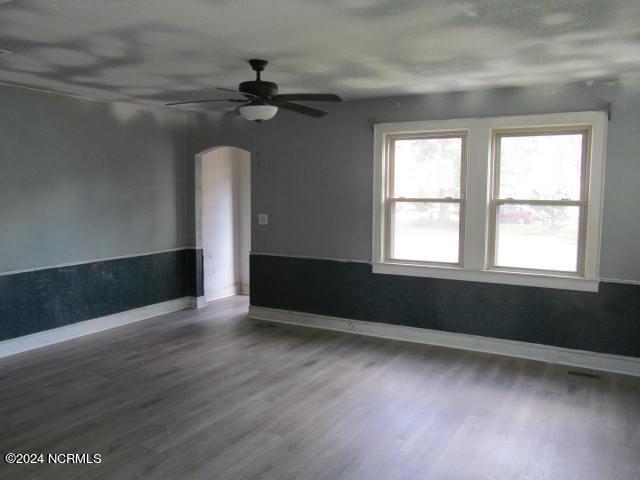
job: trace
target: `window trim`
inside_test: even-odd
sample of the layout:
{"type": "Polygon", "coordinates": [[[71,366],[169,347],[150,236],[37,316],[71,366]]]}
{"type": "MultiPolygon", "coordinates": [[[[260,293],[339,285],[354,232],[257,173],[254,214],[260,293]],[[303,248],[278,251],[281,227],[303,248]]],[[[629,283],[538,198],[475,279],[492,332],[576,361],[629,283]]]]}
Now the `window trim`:
{"type": "Polygon", "coordinates": [[[605,112],[599,111],[568,113],[441,120],[375,124],[374,129],[373,242],[372,259],[373,273],[418,276],[426,277],[589,291],[597,291],[599,280],[599,264],[607,121],[605,112]],[[517,129],[576,127],[574,126],[591,126],[591,136],[589,148],[590,157],[587,182],[589,193],[586,213],[584,274],[550,273],[543,271],[516,271],[512,269],[489,268],[490,211],[493,161],[491,157],[493,149],[492,141],[494,131],[517,129]],[[467,131],[466,179],[464,196],[465,202],[463,255],[462,266],[427,265],[412,261],[402,262],[385,260],[384,254],[386,246],[384,223],[387,170],[385,144],[388,135],[425,133],[436,134],[452,131],[467,131]]]}

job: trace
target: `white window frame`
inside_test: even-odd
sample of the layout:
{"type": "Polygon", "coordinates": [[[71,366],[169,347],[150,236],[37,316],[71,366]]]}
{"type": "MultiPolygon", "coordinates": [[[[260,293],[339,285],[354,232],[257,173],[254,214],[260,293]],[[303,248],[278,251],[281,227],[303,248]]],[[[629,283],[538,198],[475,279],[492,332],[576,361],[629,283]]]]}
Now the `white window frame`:
{"type": "Polygon", "coordinates": [[[374,273],[415,276],[588,291],[597,291],[599,283],[599,263],[607,120],[606,113],[599,111],[569,113],[442,120],[376,124],[374,128],[373,240],[373,253],[372,264],[374,273]],[[496,132],[515,129],[576,128],[590,129],[590,136],[587,171],[588,194],[582,272],[575,273],[523,271],[491,267],[493,260],[491,256],[492,218],[491,190],[493,180],[493,139],[496,132]],[[460,196],[465,200],[462,232],[464,241],[460,248],[463,253],[461,265],[435,265],[418,262],[389,260],[386,253],[387,191],[387,137],[402,134],[433,134],[452,132],[467,132],[466,179],[462,180],[466,191],[460,196]]]}

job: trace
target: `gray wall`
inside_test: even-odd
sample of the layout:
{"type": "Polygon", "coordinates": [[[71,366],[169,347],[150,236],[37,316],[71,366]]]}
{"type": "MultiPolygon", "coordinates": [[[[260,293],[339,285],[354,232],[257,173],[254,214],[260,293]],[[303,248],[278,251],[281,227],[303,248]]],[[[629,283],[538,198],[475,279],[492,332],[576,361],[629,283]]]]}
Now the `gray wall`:
{"type": "Polygon", "coordinates": [[[144,110],[130,105],[102,103],[24,89],[0,86],[0,231],[0,272],[169,249],[189,245],[187,218],[188,204],[187,193],[189,181],[187,155],[186,114],[144,110]]]}
{"type": "Polygon", "coordinates": [[[602,84],[515,88],[459,93],[411,96],[350,102],[339,105],[326,105],[331,115],[318,121],[283,112],[260,126],[259,138],[260,158],[256,159],[256,126],[240,119],[211,114],[192,118],[189,123],[190,155],[215,145],[232,145],[254,151],[252,200],[253,212],[252,250],[259,252],[364,260],[371,259],[372,195],[372,132],[367,120],[374,117],[377,122],[391,122],[485,116],[564,112],[602,108],[607,102],[613,103],[613,120],[609,123],[601,268],[601,277],[640,280],[640,257],[637,253],[637,244],[640,237],[640,209],[638,205],[640,182],[640,91],[638,87],[609,82],[602,84]],[[271,225],[265,227],[256,226],[257,212],[269,212],[271,225]]]}

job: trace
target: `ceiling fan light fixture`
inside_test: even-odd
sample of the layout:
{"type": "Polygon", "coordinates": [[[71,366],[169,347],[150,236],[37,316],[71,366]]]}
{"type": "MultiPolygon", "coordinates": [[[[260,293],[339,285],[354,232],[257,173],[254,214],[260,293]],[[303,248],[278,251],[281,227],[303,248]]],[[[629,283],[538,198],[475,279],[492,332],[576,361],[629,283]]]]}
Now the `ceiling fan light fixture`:
{"type": "Polygon", "coordinates": [[[245,105],[238,108],[242,117],[246,119],[246,120],[259,122],[270,119],[274,117],[278,111],[277,107],[270,105],[245,105]]]}
{"type": "Polygon", "coordinates": [[[227,102],[244,104],[228,113],[239,114],[246,120],[260,122],[273,118],[277,113],[279,109],[283,109],[312,118],[320,118],[326,116],[328,112],[295,102],[342,102],[341,98],[336,94],[315,93],[278,94],[278,84],[261,79],[261,73],[269,62],[261,59],[252,59],[248,61],[256,74],[255,80],[241,82],[237,90],[219,87],[218,90],[240,94],[244,98],[226,99],[205,99],[186,101],[172,102],[165,104],[169,106],[213,102],[227,102]]]}

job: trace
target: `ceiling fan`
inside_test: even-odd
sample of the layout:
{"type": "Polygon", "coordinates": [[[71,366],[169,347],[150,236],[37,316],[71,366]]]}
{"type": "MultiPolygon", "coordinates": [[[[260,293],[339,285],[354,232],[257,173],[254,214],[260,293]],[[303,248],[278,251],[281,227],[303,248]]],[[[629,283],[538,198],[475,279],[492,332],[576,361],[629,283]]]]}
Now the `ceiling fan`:
{"type": "Polygon", "coordinates": [[[260,59],[252,59],[248,62],[256,73],[256,79],[240,83],[238,90],[216,87],[220,90],[242,94],[244,98],[228,99],[208,99],[167,103],[166,106],[212,102],[223,102],[242,103],[232,113],[238,112],[244,119],[259,122],[273,118],[280,108],[311,117],[318,118],[325,116],[328,112],[296,103],[296,101],[331,102],[342,102],[341,98],[334,94],[278,94],[278,87],[276,83],[261,80],[261,72],[266,68],[268,61],[260,59]]]}

